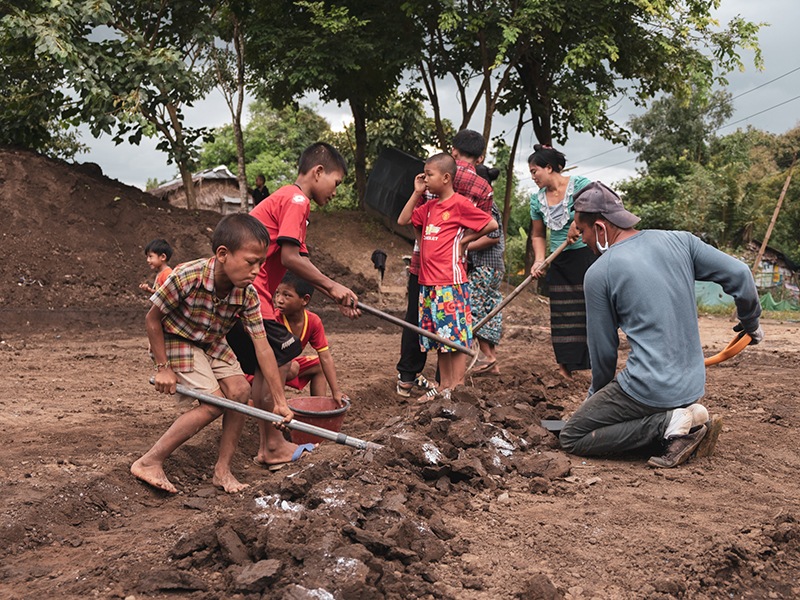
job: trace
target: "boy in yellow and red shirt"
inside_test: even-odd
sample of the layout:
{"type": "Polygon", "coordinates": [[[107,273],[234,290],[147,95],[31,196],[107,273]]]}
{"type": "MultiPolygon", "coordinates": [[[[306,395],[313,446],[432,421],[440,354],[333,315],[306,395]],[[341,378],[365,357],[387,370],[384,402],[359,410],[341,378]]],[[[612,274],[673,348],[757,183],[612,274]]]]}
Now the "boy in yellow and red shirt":
{"type": "Polygon", "coordinates": [[[274,293],[275,320],[280,323],[299,340],[303,348],[310,344],[317,353],[316,357],[302,355],[293,360],[286,385],[297,390],[303,390],[310,382],[310,392],[312,396],[327,396],[327,387],[330,386],[332,396],[339,406],[344,406],[345,395],[339,389],[335,367],[322,321],[318,315],[306,309],[315,290],[311,284],[288,271],[274,293]]]}

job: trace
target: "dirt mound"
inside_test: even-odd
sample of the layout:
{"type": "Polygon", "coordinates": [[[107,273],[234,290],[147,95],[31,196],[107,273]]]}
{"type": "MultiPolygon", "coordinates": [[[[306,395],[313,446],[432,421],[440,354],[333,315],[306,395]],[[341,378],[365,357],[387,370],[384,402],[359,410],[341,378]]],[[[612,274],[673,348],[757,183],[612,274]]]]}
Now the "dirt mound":
{"type": "MultiPolygon", "coordinates": [[[[0,214],[4,219],[3,236],[6,259],[0,267],[0,305],[7,314],[7,323],[51,320],[62,325],[77,313],[94,310],[100,315],[112,307],[117,311],[147,309],[147,295],[137,288],[141,282],[151,282],[154,276],[145,263],[143,249],[150,240],[159,237],[167,239],[175,250],[171,265],[210,254],[210,235],[220,218],[219,213],[176,208],[138,189],[104,177],[97,164],[73,165],[26,151],[0,148],[0,214]],[[42,314],[58,310],[58,315],[42,314]]],[[[333,259],[321,248],[314,258],[324,272],[361,294],[373,288],[374,284],[333,259]]],[[[315,215],[315,219],[324,220],[327,215],[315,215]]],[[[310,250],[318,252],[313,243],[310,250]]]]}

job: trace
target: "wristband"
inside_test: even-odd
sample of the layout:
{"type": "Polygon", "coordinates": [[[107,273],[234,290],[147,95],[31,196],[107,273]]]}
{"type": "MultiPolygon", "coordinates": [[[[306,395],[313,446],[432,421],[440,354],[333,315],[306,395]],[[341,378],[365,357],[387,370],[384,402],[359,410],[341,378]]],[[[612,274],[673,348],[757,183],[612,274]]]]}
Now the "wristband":
{"type": "Polygon", "coordinates": [[[160,369],[169,367],[169,363],[167,362],[163,362],[165,363],[156,363],[154,367],[154,369],[157,373],[160,369]]]}

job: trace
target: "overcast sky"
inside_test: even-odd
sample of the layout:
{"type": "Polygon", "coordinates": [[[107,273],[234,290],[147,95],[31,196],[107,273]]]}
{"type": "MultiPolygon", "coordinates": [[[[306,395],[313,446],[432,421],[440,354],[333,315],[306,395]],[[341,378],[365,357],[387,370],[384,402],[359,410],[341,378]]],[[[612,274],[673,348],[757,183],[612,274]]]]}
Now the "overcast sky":
{"type": "MultiPolygon", "coordinates": [[[[741,52],[746,71],[730,73],[728,90],[734,97],[734,114],[730,121],[731,125],[720,130],[721,135],[749,126],[775,133],[784,132],[800,124],[800,56],[796,51],[800,19],[800,0],[723,0],[717,17],[723,24],[738,14],[750,21],[768,23],[762,29],[759,37],[764,61],[764,71],[757,71],[753,65],[753,53],[748,51],[741,52]]],[[[155,149],[157,141],[144,139],[138,147],[125,144],[117,146],[107,137],[95,139],[85,132],[82,141],[90,146],[90,151],[77,157],[79,162],[94,162],[100,165],[106,175],[143,189],[148,178],[171,179],[177,175],[174,165],[167,165],[165,154],[155,149]]],[[[559,148],[566,153],[569,165],[577,165],[575,173],[612,184],[635,173],[637,162],[624,148],[616,149],[614,144],[585,134],[572,133],[566,144],[559,148]]],[[[231,117],[219,92],[212,92],[208,98],[186,111],[186,118],[189,125],[215,127],[228,123],[231,117]]],[[[530,126],[522,134],[517,169],[523,187],[533,186],[524,162],[536,141],[530,126]]],[[[335,130],[351,120],[347,106],[323,105],[309,101],[335,130]]],[[[632,113],[631,104],[623,102],[613,109],[612,118],[624,124],[632,113]]],[[[513,134],[513,124],[504,122],[499,116],[494,119],[494,135],[504,129],[513,134]]],[[[481,116],[474,118],[475,129],[480,129],[481,116]]],[[[458,122],[457,111],[452,120],[458,122]]]]}

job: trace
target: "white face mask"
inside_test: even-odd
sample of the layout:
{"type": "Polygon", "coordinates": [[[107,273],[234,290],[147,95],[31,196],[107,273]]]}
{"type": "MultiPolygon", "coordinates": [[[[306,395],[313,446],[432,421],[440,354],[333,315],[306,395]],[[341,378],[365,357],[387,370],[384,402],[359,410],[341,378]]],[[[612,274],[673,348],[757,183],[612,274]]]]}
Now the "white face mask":
{"type": "MultiPolygon", "coordinates": [[[[595,243],[598,250],[601,255],[607,251],[609,247],[607,231],[605,226],[601,226],[605,236],[606,241],[604,245],[601,245],[599,241],[599,236],[596,231],[596,239],[595,243]]],[[[600,225],[598,222],[596,225],[600,225]]]]}

